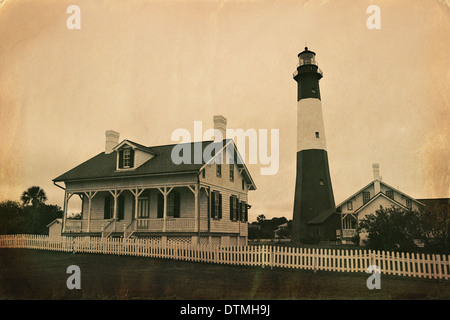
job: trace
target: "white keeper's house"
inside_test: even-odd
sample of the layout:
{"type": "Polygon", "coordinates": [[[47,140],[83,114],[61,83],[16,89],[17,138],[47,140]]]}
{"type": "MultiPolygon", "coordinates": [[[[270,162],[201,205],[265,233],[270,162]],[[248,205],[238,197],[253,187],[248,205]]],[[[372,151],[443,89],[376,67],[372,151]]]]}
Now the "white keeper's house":
{"type": "MultiPolygon", "coordinates": [[[[373,214],[381,207],[386,208],[396,207],[408,210],[419,210],[425,206],[424,204],[410,196],[391,186],[385,183],[379,173],[379,164],[373,164],[373,181],[352,195],[342,202],[336,207],[336,211],[341,215],[341,229],[336,232],[341,235],[342,244],[351,243],[351,238],[357,235],[357,227],[360,220],[364,219],[366,215],[373,214]]],[[[364,233],[360,233],[360,245],[364,245],[364,241],[368,236],[364,233]]]]}
{"type": "MultiPolygon", "coordinates": [[[[248,191],[257,189],[232,139],[193,142],[183,145],[183,150],[191,150],[193,154],[199,151],[203,155],[206,148],[210,155],[207,159],[203,156],[201,161],[194,161],[193,155],[191,163],[174,163],[171,154],[176,144],[157,146],[145,146],[129,140],[124,140],[119,143],[119,132],[106,131],[105,151],[97,155],[54,179],[54,184],[65,189],[63,225],[62,235],[117,237],[151,237],[155,242],[226,245],[247,245],[248,227],[248,191]],[[69,219],[67,210],[70,200],[74,195],[81,198],[81,219],[69,219]],[[64,183],[64,187],[58,184],[64,183]]],[[[214,116],[214,126],[225,137],[226,119],[221,116],[214,116]]]]}

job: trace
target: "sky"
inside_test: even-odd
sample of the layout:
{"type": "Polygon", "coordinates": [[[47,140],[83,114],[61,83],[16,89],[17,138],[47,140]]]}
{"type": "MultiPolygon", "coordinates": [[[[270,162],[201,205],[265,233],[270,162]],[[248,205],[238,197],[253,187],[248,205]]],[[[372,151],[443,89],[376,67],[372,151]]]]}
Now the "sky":
{"type": "Polygon", "coordinates": [[[379,163],[382,180],[416,199],[450,197],[450,135],[449,131],[450,109],[449,97],[450,71],[450,8],[447,0],[407,0],[352,1],[300,0],[270,1],[256,0],[146,1],[96,0],[76,1],[54,0],[2,0],[0,4],[0,131],[1,138],[0,171],[0,200],[19,200],[22,191],[37,184],[47,192],[48,203],[62,205],[64,191],[53,185],[52,179],[103,151],[106,130],[120,131],[120,140],[129,139],[148,146],[175,143],[170,140],[173,130],[184,128],[193,131],[194,121],[202,121],[204,130],[213,126],[212,116],[220,114],[228,119],[228,128],[279,130],[279,169],[276,175],[260,175],[261,164],[248,164],[258,190],[249,192],[250,220],[263,213],[266,217],[292,217],[295,182],[297,85],[292,76],[298,62],[297,55],[306,45],[317,54],[316,59],[324,74],[320,86],[330,171],[336,205],[372,181],[372,163],[379,163]],[[80,7],[81,29],[67,29],[67,7],[74,4],[80,7]],[[371,4],[380,7],[380,29],[369,29],[365,23],[371,14],[365,11],[371,4]]]}

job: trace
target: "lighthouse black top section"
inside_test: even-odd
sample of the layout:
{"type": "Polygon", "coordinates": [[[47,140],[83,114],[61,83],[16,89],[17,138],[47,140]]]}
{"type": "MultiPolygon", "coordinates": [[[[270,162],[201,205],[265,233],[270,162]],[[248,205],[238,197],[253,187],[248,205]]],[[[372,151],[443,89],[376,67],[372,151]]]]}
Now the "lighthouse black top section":
{"type": "Polygon", "coordinates": [[[315,53],[309,50],[305,46],[305,50],[298,54],[299,60],[299,64],[297,70],[294,74],[294,78],[298,84],[298,101],[302,99],[311,98],[321,99],[320,96],[319,80],[321,79],[323,75],[317,64],[315,60],[315,53]]]}

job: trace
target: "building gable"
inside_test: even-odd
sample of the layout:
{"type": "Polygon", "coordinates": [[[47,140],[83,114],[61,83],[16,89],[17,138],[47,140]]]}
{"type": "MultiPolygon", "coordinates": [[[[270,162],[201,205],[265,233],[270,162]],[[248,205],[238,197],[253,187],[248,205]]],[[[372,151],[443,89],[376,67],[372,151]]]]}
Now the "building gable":
{"type": "Polygon", "coordinates": [[[393,203],[398,204],[404,208],[418,209],[424,205],[412,197],[407,195],[399,190],[394,188],[382,181],[378,180],[374,180],[335,207],[343,213],[355,213],[364,207],[367,203],[371,201],[375,198],[380,194],[393,201],[393,203]],[[379,182],[379,192],[375,193],[376,188],[375,183],[379,182]]]}
{"type": "Polygon", "coordinates": [[[201,177],[205,176],[204,179],[210,179],[212,175],[214,180],[221,179],[221,181],[229,181],[234,184],[238,184],[242,191],[255,190],[256,186],[233,140],[226,140],[226,144],[200,168],[201,177]]]}
{"type": "Polygon", "coordinates": [[[156,153],[149,148],[144,147],[128,140],[125,140],[112,149],[116,154],[116,171],[130,170],[134,170],[149,160],[155,157],[156,153]]]}

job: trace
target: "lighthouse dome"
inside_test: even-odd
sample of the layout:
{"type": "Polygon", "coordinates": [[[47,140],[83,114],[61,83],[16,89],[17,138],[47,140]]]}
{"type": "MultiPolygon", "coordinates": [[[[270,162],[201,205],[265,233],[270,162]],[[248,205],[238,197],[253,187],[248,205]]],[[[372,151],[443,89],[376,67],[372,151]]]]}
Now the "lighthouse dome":
{"type": "Polygon", "coordinates": [[[310,64],[317,65],[315,60],[315,56],[316,56],[315,52],[309,50],[308,47],[305,47],[305,50],[298,54],[299,60],[299,65],[305,65],[310,64]]]}

